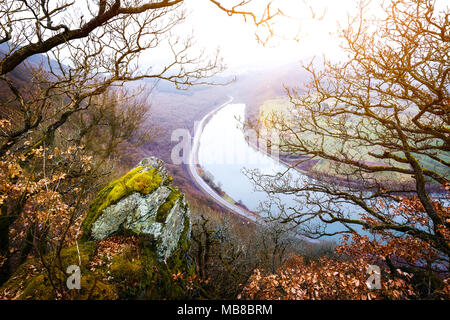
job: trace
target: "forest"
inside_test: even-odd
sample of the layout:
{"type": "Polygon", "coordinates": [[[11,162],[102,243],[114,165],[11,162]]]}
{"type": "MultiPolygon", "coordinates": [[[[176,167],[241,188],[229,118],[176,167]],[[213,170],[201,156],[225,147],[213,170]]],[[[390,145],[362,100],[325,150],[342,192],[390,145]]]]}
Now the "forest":
{"type": "MultiPolygon", "coordinates": [[[[244,0],[133,0],[68,1],[64,0],[0,0],[0,300],[427,300],[450,300],[450,49],[450,9],[444,0],[415,0],[348,1],[340,7],[352,14],[332,16],[332,2],[244,0]],[[242,174],[254,187],[233,199],[233,190],[240,190],[239,180],[222,179],[214,174],[227,172],[227,163],[211,173],[199,163],[174,163],[173,150],[180,142],[173,132],[186,132],[188,145],[195,139],[198,122],[232,97],[233,102],[224,106],[245,105],[244,118],[238,119],[243,135],[253,133],[256,140],[247,148],[279,162],[284,169],[269,173],[264,167],[242,167],[242,174]],[[206,189],[192,176],[191,165],[211,189],[206,189]],[[252,206],[252,194],[265,195],[258,207],[252,206]],[[217,21],[212,35],[204,35],[211,21],[217,21]],[[318,25],[331,40],[321,39],[318,25]],[[279,159],[265,149],[279,150],[279,159]],[[230,205],[225,207],[216,197],[224,198],[230,205]],[[219,42],[217,50],[207,43],[219,42]]],[[[219,134],[232,140],[231,130],[219,134]]],[[[198,151],[184,148],[182,153],[198,151]]]]}

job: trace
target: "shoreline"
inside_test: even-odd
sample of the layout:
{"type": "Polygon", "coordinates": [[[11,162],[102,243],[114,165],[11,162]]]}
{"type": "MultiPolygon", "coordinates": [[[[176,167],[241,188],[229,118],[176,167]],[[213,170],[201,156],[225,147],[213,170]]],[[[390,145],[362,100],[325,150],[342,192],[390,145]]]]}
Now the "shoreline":
{"type": "MultiPolygon", "coordinates": [[[[289,168],[293,169],[311,179],[339,186],[346,187],[352,187],[357,188],[362,190],[365,188],[361,182],[357,180],[352,179],[350,180],[344,177],[325,173],[326,172],[316,172],[315,174],[303,168],[299,168],[299,166],[293,166],[296,164],[283,159],[283,155],[279,155],[278,158],[271,156],[273,155],[263,148],[261,149],[254,144],[246,140],[249,147],[256,151],[266,155],[275,161],[277,161],[283,164],[289,168]]],[[[441,196],[445,195],[445,191],[440,187],[434,184],[428,184],[428,188],[431,188],[428,192],[432,195],[441,196]]],[[[388,182],[385,186],[392,186],[396,188],[400,189],[400,186],[405,186],[404,183],[399,185],[394,183],[394,181],[388,182]]],[[[414,188],[414,182],[412,181],[405,185],[414,188]]],[[[314,160],[306,160],[304,166],[307,167],[312,167],[311,165],[305,164],[309,161],[316,161],[314,160]]],[[[411,192],[405,191],[403,193],[404,195],[411,194],[411,192]]],[[[402,195],[402,192],[398,193],[402,195]]],[[[300,161],[301,159],[296,160],[300,161]]]]}
{"type": "Polygon", "coordinates": [[[205,126],[211,118],[213,116],[220,110],[231,103],[235,99],[230,96],[229,100],[211,111],[206,115],[205,115],[194,129],[193,141],[192,142],[192,147],[190,151],[188,163],[186,165],[188,173],[192,180],[202,192],[208,195],[220,205],[226,209],[252,223],[257,223],[260,218],[257,214],[251,211],[230,203],[215,192],[202,178],[197,171],[197,166],[200,166],[198,159],[198,151],[200,144],[200,137],[205,126]]]}
{"type": "MultiPolygon", "coordinates": [[[[223,207],[240,218],[245,220],[249,223],[261,224],[263,219],[256,213],[229,202],[216,193],[199,175],[196,168],[201,167],[198,161],[199,138],[203,132],[204,127],[213,115],[233,101],[233,97],[230,96],[230,99],[225,103],[216,108],[203,117],[199,124],[194,129],[193,143],[190,151],[188,163],[186,164],[187,171],[193,182],[201,191],[211,197],[218,205],[223,207]]],[[[317,244],[321,243],[322,240],[312,239],[300,234],[294,232],[295,237],[307,242],[317,244]]]]}

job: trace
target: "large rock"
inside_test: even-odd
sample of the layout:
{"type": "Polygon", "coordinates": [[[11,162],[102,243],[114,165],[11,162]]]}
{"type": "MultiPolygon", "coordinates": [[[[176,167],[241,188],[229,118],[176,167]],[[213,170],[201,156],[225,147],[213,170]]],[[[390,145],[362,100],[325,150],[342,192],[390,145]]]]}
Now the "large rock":
{"type": "Polygon", "coordinates": [[[196,291],[173,280],[173,275],[181,273],[185,279],[195,279],[195,268],[191,263],[186,253],[189,248],[190,224],[190,213],[183,194],[170,184],[172,179],[168,174],[161,160],[150,158],[140,162],[138,166],[100,191],[91,205],[87,216],[83,223],[83,239],[70,247],[63,248],[60,252],[50,251],[44,259],[51,264],[44,268],[38,258],[32,259],[21,265],[4,285],[0,287],[0,299],[56,299],[60,293],[59,284],[64,284],[68,277],[65,271],[70,266],[76,265],[80,267],[81,279],[81,290],[66,290],[67,297],[75,299],[190,299],[196,291]],[[55,280],[58,285],[54,287],[55,280]]]}
{"type": "Polygon", "coordinates": [[[102,190],[98,194],[91,206],[88,214],[83,223],[84,239],[100,240],[113,235],[124,234],[130,234],[151,238],[155,245],[158,259],[165,261],[171,256],[174,251],[189,240],[190,230],[190,213],[183,194],[169,184],[172,179],[167,173],[162,161],[153,157],[141,161],[138,166],[121,178],[112,182],[102,190]]]}

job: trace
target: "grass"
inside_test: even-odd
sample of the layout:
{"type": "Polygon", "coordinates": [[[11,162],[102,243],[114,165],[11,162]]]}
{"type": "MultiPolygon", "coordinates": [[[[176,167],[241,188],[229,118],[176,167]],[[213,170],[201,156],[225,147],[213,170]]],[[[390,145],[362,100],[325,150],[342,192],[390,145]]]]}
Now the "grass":
{"type": "MultiPolygon", "coordinates": [[[[330,154],[339,155],[342,153],[347,154],[349,158],[364,162],[368,165],[389,165],[389,160],[380,159],[370,156],[368,152],[381,154],[386,150],[379,146],[364,146],[359,144],[359,142],[348,143],[343,147],[340,139],[327,137],[322,141],[321,137],[308,133],[302,133],[298,137],[313,146],[320,143],[324,145],[324,149],[330,154]]],[[[340,123],[338,118],[318,119],[317,124],[325,129],[333,131],[331,128],[336,125],[340,129],[344,129],[350,136],[356,132],[370,141],[374,141],[378,140],[379,132],[383,133],[383,127],[376,127],[366,119],[357,118],[348,118],[340,123]]],[[[272,113],[280,113],[296,121],[290,111],[292,107],[287,97],[281,97],[274,99],[266,100],[260,108],[260,121],[272,113]]],[[[337,171],[343,175],[353,169],[349,166],[341,165],[336,172],[336,165],[330,160],[322,159],[315,164],[312,170],[320,173],[324,173],[330,175],[339,175],[337,171]]],[[[414,154],[416,158],[423,167],[436,172],[443,176],[448,176],[448,169],[445,165],[425,156],[414,154]]],[[[377,178],[390,181],[412,181],[412,176],[393,172],[382,172],[374,174],[377,178]]],[[[450,152],[438,151],[438,157],[444,161],[450,161],[450,152]]],[[[408,169],[410,165],[396,162],[391,162],[397,167],[408,169]]],[[[399,156],[403,156],[403,153],[395,153],[399,156]]],[[[297,139],[295,136],[291,139],[297,139]]],[[[282,149],[280,151],[287,151],[282,149]]]]}

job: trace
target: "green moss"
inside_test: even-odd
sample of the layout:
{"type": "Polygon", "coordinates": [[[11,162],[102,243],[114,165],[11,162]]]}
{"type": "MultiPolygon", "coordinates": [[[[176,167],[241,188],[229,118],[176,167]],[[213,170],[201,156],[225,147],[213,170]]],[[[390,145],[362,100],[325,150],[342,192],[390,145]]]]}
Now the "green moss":
{"type": "MultiPolygon", "coordinates": [[[[99,257],[96,253],[98,241],[87,241],[92,225],[98,218],[105,208],[134,192],[149,194],[161,185],[163,178],[159,172],[152,167],[140,166],[118,179],[112,182],[100,191],[90,207],[88,215],[83,223],[84,241],[77,246],[72,246],[61,250],[61,268],[55,268],[59,263],[54,252],[47,254],[46,259],[53,267],[50,278],[61,284],[65,283],[67,276],[64,271],[69,265],[79,265],[81,260],[81,290],[68,290],[71,299],[134,299],[138,298],[163,299],[187,299],[192,297],[192,291],[189,287],[186,278],[195,274],[195,266],[190,263],[187,254],[189,246],[188,235],[190,228],[189,218],[185,216],[183,228],[180,238],[178,247],[166,263],[159,261],[156,252],[156,241],[141,235],[137,246],[131,246],[103,264],[98,264],[99,257]],[[181,272],[185,277],[181,280],[173,281],[173,275],[181,272]]],[[[13,287],[21,288],[15,292],[14,297],[24,299],[55,299],[54,290],[49,280],[49,275],[43,268],[34,269],[33,274],[29,270],[32,265],[39,266],[39,260],[30,260],[30,266],[23,264],[10,279],[7,290],[13,287]]],[[[184,195],[176,188],[170,186],[171,177],[163,181],[171,191],[165,202],[158,208],[157,217],[157,222],[165,222],[168,214],[178,200],[183,209],[187,210],[187,204],[183,202],[184,195]]]]}
{"type": "Polygon", "coordinates": [[[146,272],[140,284],[140,295],[145,299],[167,299],[171,300],[176,299],[185,299],[189,298],[189,294],[186,290],[185,286],[181,283],[174,282],[172,276],[180,272],[186,275],[184,268],[172,268],[172,264],[166,264],[159,261],[154,251],[143,248],[143,259],[145,259],[146,272]]]}
{"type": "MultiPolygon", "coordinates": [[[[114,299],[118,297],[114,286],[99,280],[99,275],[93,273],[89,268],[90,261],[96,250],[96,242],[87,242],[79,244],[78,249],[76,245],[66,248],[61,251],[61,255],[62,268],[52,268],[51,278],[56,286],[64,285],[67,279],[67,275],[61,270],[66,270],[69,265],[78,265],[81,258],[81,290],[72,290],[68,291],[71,299],[114,299]]],[[[30,278],[30,276],[36,268],[32,266],[39,265],[39,260],[33,259],[21,265],[15,273],[1,289],[2,292],[12,292],[7,296],[11,298],[41,300],[47,300],[56,298],[54,289],[48,277],[47,272],[40,271],[30,278]]],[[[48,264],[56,266],[55,252],[48,254],[45,258],[48,264]]]]}
{"type": "MultiPolygon", "coordinates": [[[[188,274],[193,274],[195,268],[193,269],[194,266],[189,264],[187,257],[187,253],[190,246],[190,242],[188,238],[190,227],[190,221],[189,217],[185,217],[184,222],[184,227],[178,242],[179,246],[168,260],[166,264],[170,265],[172,269],[185,270],[188,274]]],[[[185,208],[187,210],[187,204],[185,208]]]]}
{"type": "MultiPolygon", "coordinates": [[[[0,295],[7,293],[7,297],[17,297],[21,290],[24,292],[20,295],[21,300],[31,295],[33,299],[50,299],[49,294],[53,294],[53,289],[50,284],[44,281],[44,273],[36,273],[36,265],[39,265],[39,259],[31,259],[19,266],[19,267],[4,285],[0,289],[0,295]],[[29,276],[35,274],[33,278],[29,276]]],[[[79,243],[79,249],[81,260],[81,271],[83,275],[89,272],[88,268],[90,259],[94,255],[96,248],[96,243],[94,242],[79,243]]],[[[70,265],[79,265],[79,259],[77,247],[76,245],[63,249],[61,252],[61,260],[64,270],[70,265]]],[[[57,261],[54,256],[54,252],[47,254],[45,259],[48,263],[55,264],[57,261]]],[[[59,272],[57,275],[60,279],[67,276],[59,272]]]]}
{"type": "Polygon", "coordinates": [[[44,275],[40,274],[32,278],[27,284],[22,294],[19,298],[21,300],[27,299],[40,300],[49,300],[55,298],[55,294],[52,286],[46,280],[44,275]]]}
{"type": "Polygon", "coordinates": [[[173,177],[169,176],[168,176],[167,180],[163,183],[166,185],[168,185],[173,181],[173,177]]]}
{"type": "Polygon", "coordinates": [[[172,189],[172,191],[166,200],[166,202],[159,207],[157,213],[156,217],[156,221],[161,223],[165,222],[168,215],[170,211],[173,207],[174,206],[176,201],[181,197],[181,193],[177,190],[176,189],[172,189]]]}
{"type": "Polygon", "coordinates": [[[137,191],[143,194],[148,194],[156,189],[161,185],[162,177],[161,175],[156,173],[156,170],[153,168],[147,171],[141,172],[135,174],[129,179],[125,183],[126,187],[123,194],[119,195],[118,200],[119,200],[131,190],[132,192],[137,191]]]}
{"type": "Polygon", "coordinates": [[[103,210],[107,207],[118,202],[121,199],[134,192],[139,192],[143,194],[148,194],[152,192],[160,186],[163,178],[162,177],[155,168],[139,166],[117,180],[113,181],[100,191],[91,205],[82,226],[83,230],[83,238],[81,239],[87,240],[93,223],[97,220],[103,210]],[[144,169],[149,169],[145,171],[144,169]]]}
{"type": "MultiPolygon", "coordinates": [[[[91,274],[82,274],[81,279],[80,290],[75,289],[68,292],[72,299],[81,300],[93,299],[94,300],[106,300],[117,299],[118,296],[115,289],[112,285],[100,281],[91,274]]],[[[46,277],[42,273],[32,278],[27,284],[22,294],[19,298],[21,300],[31,299],[36,300],[50,300],[55,299],[55,293],[52,286],[46,277]]]]}
{"type": "Polygon", "coordinates": [[[113,277],[117,280],[121,280],[121,281],[125,280],[128,282],[133,283],[137,282],[142,278],[143,274],[143,262],[136,257],[130,257],[125,254],[123,254],[113,258],[110,268],[110,272],[113,277]]]}
{"type": "Polygon", "coordinates": [[[88,275],[82,276],[81,281],[81,289],[78,293],[73,289],[74,297],[75,299],[84,300],[90,299],[91,300],[113,300],[118,298],[118,295],[114,286],[114,285],[100,281],[92,275],[88,275]]]}
{"type": "Polygon", "coordinates": [[[64,269],[71,265],[78,265],[81,258],[81,265],[80,267],[82,272],[88,269],[90,259],[95,253],[96,247],[96,243],[91,241],[92,242],[87,242],[79,243],[78,250],[76,245],[66,248],[61,251],[61,258],[64,269]],[[79,250],[79,255],[77,254],[79,250]]]}
{"type": "MultiPolygon", "coordinates": [[[[184,223],[184,228],[180,236],[180,238],[179,243],[183,252],[186,253],[189,248],[190,243],[189,242],[188,235],[190,228],[190,220],[188,216],[185,216],[184,223]]],[[[186,204],[184,209],[187,210],[188,210],[188,205],[186,204]]]]}
{"type": "Polygon", "coordinates": [[[187,257],[187,236],[190,225],[187,218],[185,222],[182,237],[183,243],[169,259],[166,263],[159,261],[155,250],[144,243],[140,244],[139,253],[134,255],[122,255],[114,258],[110,269],[115,281],[119,281],[116,286],[120,288],[120,298],[161,299],[192,299],[196,291],[187,289],[187,277],[195,275],[195,266],[190,264],[187,257]],[[174,282],[173,275],[180,272],[183,274],[183,278],[174,282]]]}
{"type": "MultiPolygon", "coordinates": [[[[190,219],[186,215],[183,224],[183,229],[180,235],[178,242],[178,246],[172,254],[167,261],[167,266],[170,266],[170,269],[175,270],[182,271],[188,274],[192,274],[193,269],[187,257],[188,256],[188,252],[190,245],[189,235],[190,225],[190,219]]],[[[185,205],[185,210],[187,210],[187,205],[185,205]]]]}
{"type": "Polygon", "coordinates": [[[105,270],[108,275],[112,276],[112,281],[115,285],[120,299],[134,299],[140,296],[142,289],[142,283],[146,276],[145,260],[144,256],[138,252],[130,248],[112,259],[110,266],[105,270]]]}
{"type": "Polygon", "coordinates": [[[3,298],[11,299],[20,295],[20,291],[25,288],[29,281],[31,276],[36,273],[34,270],[33,261],[31,260],[22,264],[18,268],[14,273],[8,280],[8,281],[3,284],[0,289],[0,297],[5,297],[3,298]]]}
{"type": "MultiPolygon", "coordinates": [[[[189,218],[185,216],[184,227],[180,239],[180,245],[166,263],[159,261],[155,249],[150,246],[146,245],[144,241],[136,247],[130,246],[122,250],[120,254],[113,257],[110,263],[91,270],[91,263],[97,248],[97,241],[91,241],[80,243],[79,248],[81,260],[81,290],[69,290],[67,299],[91,299],[95,300],[106,299],[187,299],[198,297],[198,289],[188,289],[187,277],[195,275],[195,266],[189,263],[187,252],[189,246],[188,235],[190,224],[189,218]],[[173,274],[183,273],[183,278],[176,281],[173,280],[173,274]]],[[[23,264],[11,279],[10,286],[6,289],[14,287],[21,288],[12,296],[21,299],[55,299],[55,293],[48,279],[47,273],[41,270],[31,278],[28,264],[23,264]]],[[[65,269],[70,264],[79,265],[78,251],[76,245],[61,250],[62,263],[65,269]]],[[[66,274],[56,267],[51,278],[64,285],[67,278],[66,274]]],[[[46,260],[51,260],[53,252],[46,256],[46,260]]],[[[30,260],[31,265],[36,265],[37,261],[30,260]]],[[[187,209],[187,205],[182,202],[181,205],[187,209]]]]}

